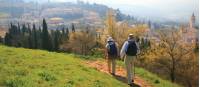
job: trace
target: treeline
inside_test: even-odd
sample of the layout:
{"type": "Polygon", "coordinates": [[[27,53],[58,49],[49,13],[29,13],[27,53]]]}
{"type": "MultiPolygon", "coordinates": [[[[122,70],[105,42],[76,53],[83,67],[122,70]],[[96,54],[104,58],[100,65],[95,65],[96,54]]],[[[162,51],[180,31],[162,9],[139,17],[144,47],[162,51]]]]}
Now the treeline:
{"type": "MultiPolygon", "coordinates": [[[[21,24],[15,25],[11,23],[8,31],[5,36],[4,41],[2,38],[1,40],[5,45],[17,47],[21,47],[33,49],[41,49],[51,51],[57,51],[59,50],[59,46],[63,43],[67,41],[68,41],[69,37],[69,30],[67,27],[66,29],[64,28],[61,30],[50,30],[49,32],[47,24],[45,20],[46,19],[43,19],[42,28],[40,27],[38,28],[37,29],[35,24],[32,25],[32,28],[29,24],[25,25],[27,24],[19,25],[21,24]]],[[[72,31],[75,32],[75,29],[73,23],[72,26],[72,31]]]]}

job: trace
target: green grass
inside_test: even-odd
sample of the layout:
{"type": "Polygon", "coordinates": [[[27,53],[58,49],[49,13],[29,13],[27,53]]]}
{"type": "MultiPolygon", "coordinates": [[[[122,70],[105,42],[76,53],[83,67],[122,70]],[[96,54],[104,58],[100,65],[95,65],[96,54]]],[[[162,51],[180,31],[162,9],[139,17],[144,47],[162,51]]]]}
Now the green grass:
{"type": "Polygon", "coordinates": [[[83,63],[85,61],[79,58],[74,58],[74,55],[70,54],[58,53],[39,50],[35,50],[19,48],[8,47],[0,45],[0,87],[127,87],[127,85],[117,80],[113,77],[112,76],[98,71],[93,68],[86,67],[83,63]]]}
{"type": "MultiPolygon", "coordinates": [[[[0,45],[0,87],[2,86],[9,87],[127,87],[127,85],[117,80],[110,75],[105,74],[98,71],[93,68],[86,67],[83,63],[84,61],[93,58],[90,56],[83,56],[79,55],[74,56],[73,54],[68,54],[51,52],[39,50],[35,50],[19,48],[8,47],[0,45]]],[[[174,84],[167,80],[162,79],[156,75],[147,71],[146,69],[136,67],[135,70],[136,75],[140,76],[142,78],[147,81],[155,87],[181,87],[180,85],[174,84]]],[[[122,61],[118,61],[117,65],[124,66],[124,64],[122,61]]],[[[99,58],[98,58],[98,60],[104,60],[99,58]]],[[[94,60],[96,59],[91,59],[94,60]]]]}
{"type": "MultiPolygon", "coordinates": [[[[142,78],[155,87],[183,87],[179,85],[178,85],[167,80],[165,80],[161,78],[155,74],[152,73],[142,68],[136,67],[135,68],[135,74],[138,76],[142,78]]],[[[118,61],[117,64],[121,66],[124,66],[124,62],[120,61],[118,61]]]]}
{"type": "Polygon", "coordinates": [[[149,72],[146,70],[142,68],[137,68],[136,66],[135,71],[136,75],[137,75],[141,77],[145,80],[151,83],[153,83],[151,84],[155,87],[182,87],[174,83],[171,83],[170,81],[162,79],[156,75],[150,72],[149,72]]]}

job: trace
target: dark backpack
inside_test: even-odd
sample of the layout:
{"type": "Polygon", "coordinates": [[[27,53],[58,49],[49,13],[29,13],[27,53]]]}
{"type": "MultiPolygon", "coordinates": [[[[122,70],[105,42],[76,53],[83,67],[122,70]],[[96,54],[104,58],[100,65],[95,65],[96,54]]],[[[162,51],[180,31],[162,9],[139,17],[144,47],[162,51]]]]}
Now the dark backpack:
{"type": "Polygon", "coordinates": [[[109,48],[108,50],[108,54],[112,56],[118,55],[117,54],[117,48],[115,43],[113,42],[108,42],[110,50],[109,48]]]}
{"type": "Polygon", "coordinates": [[[137,46],[135,42],[136,41],[128,41],[128,47],[126,53],[127,55],[132,56],[136,56],[137,52],[137,46]]]}

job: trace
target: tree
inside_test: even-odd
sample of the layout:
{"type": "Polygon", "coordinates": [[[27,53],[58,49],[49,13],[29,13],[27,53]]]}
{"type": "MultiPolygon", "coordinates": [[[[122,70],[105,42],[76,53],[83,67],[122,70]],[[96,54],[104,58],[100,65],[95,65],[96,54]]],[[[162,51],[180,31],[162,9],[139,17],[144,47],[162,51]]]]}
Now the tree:
{"type": "Polygon", "coordinates": [[[69,32],[68,28],[65,29],[64,27],[62,30],[63,34],[62,32],[62,38],[65,42],[66,41],[69,39],[69,32]]]}
{"type": "Polygon", "coordinates": [[[33,29],[32,30],[33,34],[32,35],[34,44],[33,42],[33,48],[35,49],[39,48],[37,47],[38,43],[37,37],[37,33],[36,28],[34,23],[33,25],[33,29]]]}
{"type": "Polygon", "coordinates": [[[68,41],[69,38],[69,30],[70,29],[66,28],[66,33],[65,35],[68,41]]]}
{"type": "Polygon", "coordinates": [[[42,48],[46,50],[50,50],[48,51],[52,50],[52,45],[51,40],[49,35],[48,30],[47,24],[45,19],[43,19],[43,23],[42,36],[42,48]]]}
{"type": "Polygon", "coordinates": [[[107,24],[108,34],[114,38],[115,40],[116,38],[116,23],[113,10],[110,9],[107,14],[107,24]]]}
{"type": "Polygon", "coordinates": [[[19,36],[21,33],[21,28],[19,22],[17,26],[18,32],[19,36]]]}
{"type": "Polygon", "coordinates": [[[10,44],[10,46],[21,47],[21,42],[20,33],[20,29],[17,28],[20,28],[18,24],[18,26],[14,25],[13,26],[12,22],[9,28],[7,36],[8,34],[10,43],[9,46],[10,44]]]}
{"type": "Polygon", "coordinates": [[[61,45],[61,41],[65,41],[68,40],[68,34],[69,32],[67,28],[67,30],[63,29],[63,33],[61,34],[59,30],[52,30],[49,34],[48,29],[48,27],[46,22],[44,18],[42,26],[42,30],[39,26],[39,28],[37,31],[35,24],[31,25],[33,26],[31,30],[31,28],[28,23],[27,27],[24,23],[22,26],[22,28],[20,28],[19,22],[18,25],[15,25],[11,23],[7,33],[6,34],[4,42],[6,45],[18,47],[30,48],[37,49],[37,48],[51,51],[56,50],[56,52],[59,48],[60,43],[61,45]]]}
{"type": "Polygon", "coordinates": [[[187,53],[187,55],[183,57],[183,59],[179,65],[176,67],[178,67],[177,70],[177,80],[181,81],[182,83],[183,84],[188,87],[198,87],[199,85],[199,81],[198,83],[199,79],[199,73],[198,69],[199,69],[198,57],[198,53],[193,52],[195,51],[189,51],[191,52],[187,53]]]}
{"type": "Polygon", "coordinates": [[[3,39],[0,35],[0,43],[3,43],[3,39]]]}
{"type": "Polygon", "coordinates": [[[72,32],[73,32],[77,31],[75,29],[74,23],[72,23],[72,32]]]}
{"type": "Polygon", "coordinates": [[[32,50],[33,46],[33,36],[32,38],[33,34],[32,36],[32,31],[28,23],[28,41],[29,45],[28,43],[30,49],[31,48],[32,50]]]}
{"type": "MultiPolygon", "coordinates": [[[[57,32],[59,34],[60,34],[60,41],[59,41],[61,44],[65,42],[66,41],[68,37],[67,36],[67,32],[63,26],[62,31],[61,35],[60,32],[59,33],[57,32]]],[[[58,35],[58,37],[59,37],[59,36],[58,35]]]]}
{"type": "Polygon", "coordinates": [[[57,51],[59,50],[59,32],[61,31],[57,30],[54,32],[54,50],[57,51]]]}
{"type": "Polygon", "coordinates": [[[26,24],[23,24],[22,29],[22,33],[24,36],[27,29],[25,25],[26,24]]]}
{"type": "Polygon", "coordinates": [[[72,33],[70,37],[69,42],[68,42],[64,44],[64,48],[70,50],[75,53],[79,54],[86,55],[90,54],[92,49],[93,49],[96,43],[95,41],[95,37],[91,30],[90,31],[86,32],[88,31],[83,31],[72,33]]]}
{"type": "Polygon", "coordinates": [[[124,16],[120,11],[118,8],[116,11],[116,21],[123,21],[123,16],[124,16]]]}
{"type": "Polygon", "coordinates": [[[6,33],[5,38],[5,45],[11,46],[12,42],[11,44],[11,37],[9,33],[6,33]]]}
{"type": "Polygon", "coordinates": [[[192,52],[192,49],[190,49],[186,48],[186,45],[183,41],[182,43],[182,38],[180,34],[175,30],[171,30],[167,31],[161,32],[160,31],[159,36],[160,41],[161,39],[159,47],[160,51],[161,52],[157,54],[159,54],[161,58],[160,59],[159,58],[157,62],[166,69],[166,72],[168,72],[171,80],[173,82],[175,82],[176,78],[177,68],[181,61],[182,61],[183,57],[187,55],[191,50],[192,52]]]}
{"type": "Polygon", "coordinates": [[[65,28],[63,26],[62,31],[62,36],[66,35],[65,34],[65,28]]]}
{"type": "Polygon", "coordinates": [[[42,30],[40,26],[39,25],[39,29],[37,31],[37,35],[36,33],[37,37],[37,47],[40,49],[42,49],[42,30]]]}

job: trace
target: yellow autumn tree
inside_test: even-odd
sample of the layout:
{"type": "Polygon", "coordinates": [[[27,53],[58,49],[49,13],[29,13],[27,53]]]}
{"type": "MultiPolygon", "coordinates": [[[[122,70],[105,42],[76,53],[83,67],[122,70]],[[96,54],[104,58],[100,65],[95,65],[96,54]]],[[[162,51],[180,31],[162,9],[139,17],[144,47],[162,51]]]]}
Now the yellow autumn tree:
{"type": "Polygon", "coordinates": [[[84,30],[86,31],[80,31],[74,32],[70,34],[69,42],[66,43],[62,46],[69,51],[73,52],[74,53],[85,55],[87,55],[91,53],[91,51],[96,44],[95,37],[95,33],[89,30],[84,30]]]}
{"type": "MultiPolygon", "coordinates": [[[[194,63],[193,61],[189,61],[188,58],[192,57],[195,61],[197,58],[197,56],[195,59],[194,52],[195,46],[186,42],[183,41],[181,36],[179,32],[176,30],[167,30],[159,33],[159,39],[160,41],[158,47],[159,50],[157,56],[158,54],[158,59],[156,61],[157,65],[161,67],[162,67],[163,72],[166,72],[170,78],[172,82],[181,82],[183,81],[177,79],[181,77],[177,76],[180,75],[186,76],[187,74],[184,75],[179,73],[179,75],[178,72],[185,71],[186,66],[190,66],[191,68],[194,67],[190,65],[185,62],[185,61],[189,62],[194,63]]],[[[195,63],[194,65],[196,66],[195,63]]],[[[189,72],[192,70],[188,71],[189,72]]],[[[183,77],[182,80],[184,79],[183,77]]],[[[191,78],[190,80],[192,80],[191,78]]],[[[188,83],[189,85],[189,82],[188,83]]]]}
{"type": "Polygon", "coordinates": [[[116,24],[114,12],[112,9],[109,9],[108,13],[107,11],[107,15],[106,26],[108,31],[108,35],[109,35],[115,39],[116,39],[116,24]]]}

